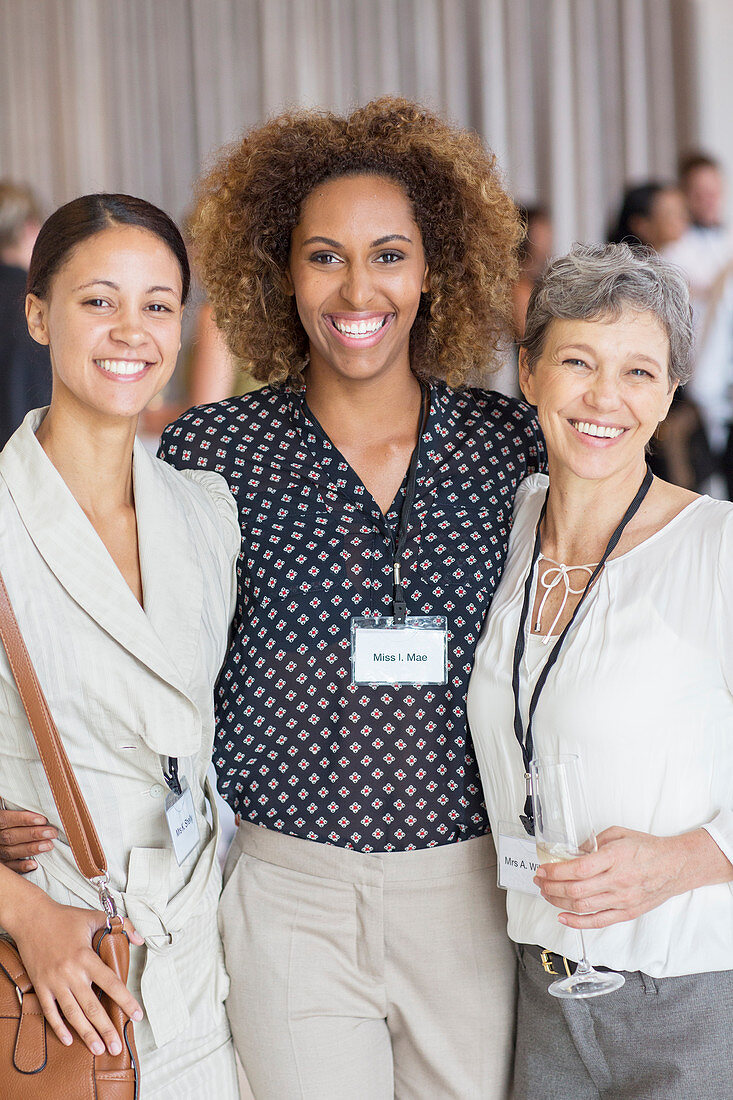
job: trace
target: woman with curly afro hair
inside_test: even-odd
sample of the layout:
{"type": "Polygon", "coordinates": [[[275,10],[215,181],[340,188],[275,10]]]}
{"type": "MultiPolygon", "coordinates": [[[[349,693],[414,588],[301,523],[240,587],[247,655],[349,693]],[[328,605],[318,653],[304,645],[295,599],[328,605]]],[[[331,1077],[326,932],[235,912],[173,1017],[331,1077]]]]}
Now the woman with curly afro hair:
{"type": "Polygon", "coordinates": [[[237,1046],[258,1100],[501,1099],[510,1085],[515,979],[487,817],[464,709],[474,648],[505,558],[515,488],[542,464],[542,441],[529,408],[493,392],[463,387],[472,370],[486,367],[509,326],[519,224],[492,157],[477,138],[407,101],[386,97],[344,116],[312,111],[285,114],[251,131],[223,153],[200,185],[194,231],[196,258],[216,319],[232,351],[265,386],[255,393],[192,410],[166,430],[161,453],[177,467],[215,470],[226,477],[238,503],[242,534],[238,604],[229,654],[218,683],[216,764],[220,792],[240,817],[219,912],[232,987],[227,1005],[237,1046]]]}

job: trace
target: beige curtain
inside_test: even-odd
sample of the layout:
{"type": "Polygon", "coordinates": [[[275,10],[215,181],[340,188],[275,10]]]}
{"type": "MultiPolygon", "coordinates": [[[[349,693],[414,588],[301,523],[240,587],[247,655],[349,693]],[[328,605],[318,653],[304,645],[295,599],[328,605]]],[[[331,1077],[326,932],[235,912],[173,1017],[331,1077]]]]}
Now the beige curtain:
{"type": "Polygon", "coordinates": [[[676,29],[685,0],[393,0],[0,0],[0,174],[32,182],[49,206],[90,190],[121,190],[145,196],[180,217],[190,205],[192,182],[213,150],[265,116],[295,103],[341,109],[384,93],[401,93],[427,102],[461,124],[475,128],[496,151],[514,195],[523,202],[546,202],[553,212],[559,249],[576,239],[600,239],[625,180],[673,176],[688,68],[676,29]]]}

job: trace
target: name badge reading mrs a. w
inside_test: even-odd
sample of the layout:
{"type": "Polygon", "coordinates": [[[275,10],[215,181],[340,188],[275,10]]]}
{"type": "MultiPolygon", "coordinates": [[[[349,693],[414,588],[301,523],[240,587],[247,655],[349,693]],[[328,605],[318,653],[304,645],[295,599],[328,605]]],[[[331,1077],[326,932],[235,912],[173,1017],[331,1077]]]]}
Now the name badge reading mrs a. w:
{"type": "Polygon", "coordinates": [[[181,781],[182,792],[180,796],[170,793],[166,799],[165,814],[177,862],[180,866],[196,847],[199,841],[199,833],[192,793],[185,779],[181,781]]]}
{"type": "Polygon", "coordinates": [[[538,897],[542,895],[533,880],[539,865],[535,839],[524,834],[520,835],[519,828],[507,823],[500,823],[496,836],[497,848],[498,884],[500,888],[515,890],[538,897]]]}
{"type": "Polygon", "coordinates": [[[362,617],[353,619],[351,630],[352,652],[352,684],[441,684],[447,682],[447,626],[445,616],[408,616],[404,624],[395,624],[391,617],[362,617]]]}

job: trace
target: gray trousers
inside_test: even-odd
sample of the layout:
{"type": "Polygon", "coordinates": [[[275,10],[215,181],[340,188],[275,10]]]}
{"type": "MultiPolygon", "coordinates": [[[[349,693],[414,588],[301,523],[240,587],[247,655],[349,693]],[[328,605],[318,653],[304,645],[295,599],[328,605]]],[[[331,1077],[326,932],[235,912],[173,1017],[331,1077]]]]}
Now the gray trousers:
{"type": "Polygon", "coordinates": [[[626,984],[617,992],[586,1000],[558,1000],[546,992],[554,978],[544,972],[542,964],[520,946],[518,1020],[514,1100],[733,1100],[733,970],[659,979],[637,972],[625,973],[626,984]]]}
{"type": "Polygon", "coordinates": [[[220,921],[231,984],[227,1006],[235,1042],[256,1100],[507,1100],[511,1070],[515,1008],[515,953],[506,934],[505,896],[496,887],[496,853],[490,836],[426,850],[370,855],[296,838],[242,823],[232,845],[220,907],[220,921]]]}

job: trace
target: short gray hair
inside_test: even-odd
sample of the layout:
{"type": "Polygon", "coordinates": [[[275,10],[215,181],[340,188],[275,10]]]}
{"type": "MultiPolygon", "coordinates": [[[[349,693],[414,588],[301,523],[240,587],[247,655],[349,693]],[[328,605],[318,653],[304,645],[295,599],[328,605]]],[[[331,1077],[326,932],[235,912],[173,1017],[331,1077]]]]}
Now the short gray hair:
{"type": "Polygon", "coordinates": [[[549,325],[556,319],[575,320],[615,320],[625,308],[652,313],[668,335],[670,352],[668,372],[671,382],[686,383],[692,374],[691,354],[693,342],[692,315],[687,282],[681,270],[660,258],[653,249],[621,243],[597,246],[575,244],[568,254],[552,261],[533,290],[529,300],[524,336],[520,343],[531,371],[542,353],[549,325]]]}

